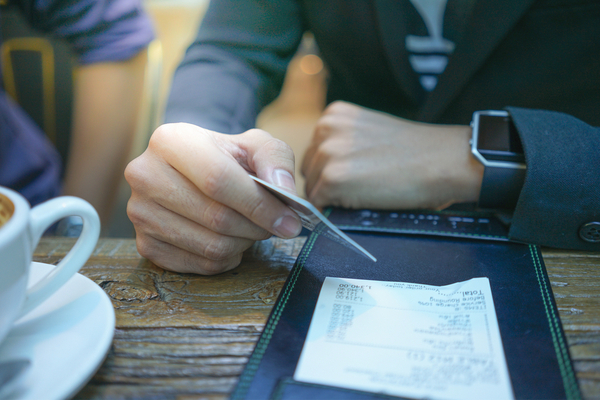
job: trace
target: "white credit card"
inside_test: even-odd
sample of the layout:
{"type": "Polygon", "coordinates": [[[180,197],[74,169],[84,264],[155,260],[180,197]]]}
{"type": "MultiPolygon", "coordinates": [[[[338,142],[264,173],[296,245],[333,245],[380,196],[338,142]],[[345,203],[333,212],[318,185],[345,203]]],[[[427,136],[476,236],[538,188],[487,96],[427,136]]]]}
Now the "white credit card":
{"type": "Polygon", "coordinates": [[[254,176],[248,175],[254,180],[265,188],[276,197],[298,214],[302,222],[303,227],[311,231],[314,231],[321,235],[342,245],[347,248],[351,249],[375,262],[376,258],[341,231],[324,216],[311,204],[307,201],[283,189],[262,180],[254,176]]]}

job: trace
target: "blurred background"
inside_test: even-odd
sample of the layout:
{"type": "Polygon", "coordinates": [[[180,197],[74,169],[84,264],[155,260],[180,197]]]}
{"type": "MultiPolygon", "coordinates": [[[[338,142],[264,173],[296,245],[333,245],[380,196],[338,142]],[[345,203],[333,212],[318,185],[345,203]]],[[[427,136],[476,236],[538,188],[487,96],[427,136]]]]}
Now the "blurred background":
{"type": "MultiPolygon", "coordinates": [[[[42,78],[48,71],[44,65],[48,64],[43,46],[35,51],[26,51],[22,48],[9,49],[10,39],[18,37],[42,37],[29,29],[14,9],[3,10],[1,24],[3,41],[3,72],[10,66],[12,71],[9,77],[14,83],[19,102],[55,143],[64,159],[68,157],[69,131],[72,84],[69,50],[61,43],[50,41],[54,60],[51,73],[54,77],[52,88],[48,89],[42,78]],[[31,69],[33,65],[39,65],[39,81],[19,76],[19,62],[31,69]]],[[[148,49],[149,62],[146,72],[146,81],[142,110],[130,159],[135,158],[144,151],[151,134],[161,121],[173,74],[188,45],[194,38],[207,8],[209,0],[144,0],[144,5],[154,21],[157,38],[148,49]]],[[[256,125],[288,143],[294,150],[297,162],[296,177],[299,194],[304,195],[304,182],[299,171],[301,159],[312,133],[312,129],[324,106],[326,72],[312,37],[308,32],[288,69],[283,89],[278,98],[259,115],[256,125]]],[[[109,226],[104,228],[104,235],[112,237],[135,237],[134,229],[126,214],[126,206],[130,193],[129,187],[123,177],[119,190],[117,204],[109,226]]]]}

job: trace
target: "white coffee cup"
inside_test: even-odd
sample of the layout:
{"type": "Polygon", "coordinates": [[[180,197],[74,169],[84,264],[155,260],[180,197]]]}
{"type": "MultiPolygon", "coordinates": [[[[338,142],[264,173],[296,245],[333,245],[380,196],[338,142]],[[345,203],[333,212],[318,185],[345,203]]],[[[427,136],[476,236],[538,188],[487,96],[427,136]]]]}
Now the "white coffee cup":
{"type": "Polygon", "coordinates": [[[97,211],[87,202],[79,198],[67,196],[55,198],[31,208],[27,200],[17,192],[0,186],[0,342],[4,339],[13,324],[17,319],[42,303],[65,284],[85,263],[93,252],[100,234],[100,223],[97,211]],[[68,216],[80,216],[83,220],[83,228],[80,236],[73,247],[54,269],[31,288],[27,289],[28,280],[33,253],[43,233],[56,222],[68,216]]]}

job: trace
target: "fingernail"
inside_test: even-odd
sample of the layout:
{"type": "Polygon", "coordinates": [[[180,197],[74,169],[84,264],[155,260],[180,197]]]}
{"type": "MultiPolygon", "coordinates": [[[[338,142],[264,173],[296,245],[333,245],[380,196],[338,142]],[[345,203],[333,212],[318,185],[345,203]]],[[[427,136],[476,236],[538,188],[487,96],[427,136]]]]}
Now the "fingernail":
{"type": "Polygon", "coordinates": [[[289,190],[294,193],[296,192],[295,184],[293,176],[287,171],[281,169],[277,169],[273,171],[273,183],[278,186],[289,190]]]}
{"type": "Polygon", "coordinates": [[[301,233],[302,226],[298,220],[288,215],[284,215],[277,220],[274,225],[273,228],[277,236],[284,238],[290,238],[295,237],[301,233]]]}

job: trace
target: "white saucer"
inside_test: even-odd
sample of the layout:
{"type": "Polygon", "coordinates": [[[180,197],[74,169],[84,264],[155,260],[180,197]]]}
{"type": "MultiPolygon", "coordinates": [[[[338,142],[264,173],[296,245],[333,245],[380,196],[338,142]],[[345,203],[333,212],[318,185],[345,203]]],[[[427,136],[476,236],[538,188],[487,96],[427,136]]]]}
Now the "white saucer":
{"type": "MultiPolygon", "coordinates": [[[[4,400],[14,400],[65,399],[74,396],[89,380],[101,365],[112,343],[115,325],[115,316],[112,304],[105,292],[91,280],[77,273],[58,291],[42,304],[16,322],[7,337],[0,346],[0,362],[11,359],[28,358],[33,363],[16,388],[4,400]]],[[[29,287],[46,275],[54,267],[47,264],[32,262],[29,287]]]]}

